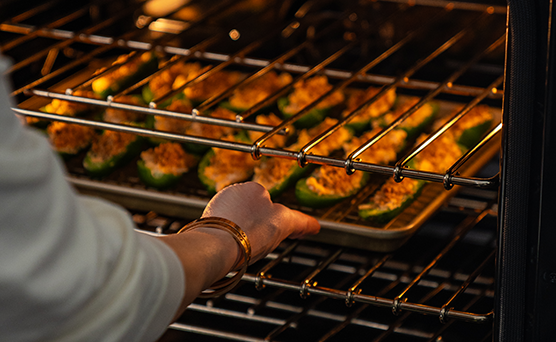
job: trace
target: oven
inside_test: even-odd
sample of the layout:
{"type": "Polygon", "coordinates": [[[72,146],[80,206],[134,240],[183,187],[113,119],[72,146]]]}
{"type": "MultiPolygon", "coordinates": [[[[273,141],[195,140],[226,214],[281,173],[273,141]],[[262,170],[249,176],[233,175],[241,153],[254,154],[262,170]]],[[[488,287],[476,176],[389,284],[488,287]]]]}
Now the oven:
{"type": "MultiPolygon", "coordinates": [[[[350,1],[165,1],[90,1],[85,3],[60,0],[24,2],[9,0],[0,3],[0,51],[14,61],[7,74],[13,81],[14,112],[29,124],[48,133],[46,126],[56,122],[137,135],[148,141],[146,149],[166,141],[203,150],[202,157],[214,148],[246,155],[255,164],[271,159],[294,161],[300,171],[329,166],[348,174],[371,174],[370,181],[344,199],[315,208],[296,197],[296,184],[289,184],[274,200],[317,217],[323,229],[318,235],[299,241],[286,241],[266,258],[249,267],[238,286],[221,297],[196,299],[160,341],[350,341],[550,341],[555,332],[551,307],[556,302],[553,216],[552,133],[554,62],[552,2],[396,0],[350,1]],[[444,169],[433,170],[411,164],[480,106],[488,106],[493,119],[477,139],[444,169]],[[367,135],[351,127],[352,137],[364,137],[348,151],[325,153],[319,147],[361,117],[364,110],[394,91],[397,97],[391,108],[410,101],[397,117],[367,135]],[[365,219],[358,213],[389,179],[398,184],[415,180],[425,184],[420,194],[404,210],[381,222],[365,219]],[[435,103],[438,116],[388,162],[365,160],[364,155],[430,103],[435,103]],[[229,100],[236,91],[272,73],[287,74],[290,79],[228,118],[205,115],[229,100]],[[155,66],[103,96],[84,95],[106,76],[150,54],[157,57],[155,66]],[[346,96],[323,116],[337,120],[301,144],[276,146],[271,143],[277,136],[294,142],[321,103],[339,91],[346,96]],[[152,126],[153,119],[196,124],[258,134],[250,140],[233,140],[152,126]],[[282,113],[281,103],[301,82],[323,76],[330,85],[290,115],[282,113]],[[181,62],[201,65],[193,76],[145,99],[145,91],[151,81],[181,62]],[[214,82],[218,90],[194,102],[184,111],[166,104],[223,72],[236,74],[234,83],[214,82]],[[98,113],[119,109],[143,117],[141,124],[108,121],[98,113]],[[71,115],[46,108],[54,103],[88,108],[86,115],[71,115]],[[375,93],[348,110],[348,97],[374,86],[375,93]],[[280,119],[270,123],[256,120],[270,112],[280,119]],[[133,95],[142,97],[142,104],[122,100],[133,95]]],[[[82,193],[103,197],[128,209],[142,234],[172,234],[199,215],[213,193],[199,177],[201,168],[194,166],[176,183],[161,189],[145,182],[138,172],[137,154],[106,174],[92,174],[84,165],[87,149],[63,157],[69,181],[82,193]]]]}

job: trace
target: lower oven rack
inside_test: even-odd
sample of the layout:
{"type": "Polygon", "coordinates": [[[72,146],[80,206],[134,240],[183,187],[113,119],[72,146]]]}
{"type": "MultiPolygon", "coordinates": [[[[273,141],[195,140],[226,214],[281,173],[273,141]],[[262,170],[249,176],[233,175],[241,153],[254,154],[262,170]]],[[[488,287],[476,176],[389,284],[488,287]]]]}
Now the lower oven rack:
{"type": "MultiPolygon", "coordinates": [[[[390,253],[374,252],[307,241],[287,241],[266,258],[251,266],[236,289],[218,298],[198,300],[189,307],[183,317],[172,325],[162,341],[174,341],[189,335],[209,341],[218,340],[258,341],[341,341],[365,334],[367,341],[437,341],[446,340],[455,341],[462,328],[473,330],[477,341],[490,337],[494,291],[493,267],[495,251],[493,221],[496,215],[495,193],[491,191],[466,191],[444,205],[441,209],[402,249],[390,253]],[[446,216],[458,218],[451,221],[451,227],[446,224],[446,216]],[[467,208],[461,203],[470,203],[467,208]],[[197,321],[195,315],[203,317],[197,321]]],[[[166,234],[178,230],[187,220],[146,212],[132,211],[141,231],[150,234],[166,234]]]]}

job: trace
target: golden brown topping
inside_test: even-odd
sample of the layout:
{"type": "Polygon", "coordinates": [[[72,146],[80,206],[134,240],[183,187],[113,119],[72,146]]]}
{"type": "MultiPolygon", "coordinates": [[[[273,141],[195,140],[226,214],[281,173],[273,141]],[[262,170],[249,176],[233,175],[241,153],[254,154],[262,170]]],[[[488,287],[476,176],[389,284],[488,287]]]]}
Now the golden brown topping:
{"type": "MultiPolygon", "coordinates": [[[[223,136],[233,134],[234,129],[230,127],[209,124],[197,122],[192,122],[190,127],[186,129],[186,133],[190,135],[200,136],[217,139],[223,136]]],[[[227,109],[219,107],[213,111],[210,115],[212,117],[230,120],[235,120],[235,113],[227,109]]]]}
{"type": "MultiPolygon", "coordinates": [[[[402,128],[407,127],[415,127],[422,123],[427,117],[431,115],[433,108],[429,105],[425,104],[403,121],[398,127],[402,128]]],[[[384,117],[384,122],[387,126],[396,119],[406,112],[419,101],[419,98],[412,98],[405,101],[398,106],[393,112],[387,113],[384,117]]]]}
{"type": "MultiPolygon", "coordinates": [[[[290,169],[296,165],[298,161],[282,158],[267,158],[260,165],[255,168],[255,174],[253,180],[260,183],[268,189],[283,181],[285,177],[289,175],[290,169]]],[[[327,155],[334,150],[338,149],[351,136],[348,130],[344,128],[341,128],[314,148],[309,152],[320,155],[327,155]]],[[[288,148],[291,150],[299,150],[312,139],[336,123],[337,119],[327,118],[318,126],[308,130],[300,130],[297,142],[293,144],[288,148]]]]}
{"type": "Polygon", "coordinates": [[[137,136],[134,134],[115,131],[106,130],[101,134],[95,136],[90,152],[90,156],[91,162],[96,163],[103,162],[113,157],[122,153],[125,153],[129,144],[137,139],[137,136]]]}
{"type": "Polygon", "coordinates": [[[297,162],[293,160],[282,158],[267,158],[261,163],[255,167],[253,181],[254,181],[262,185],[267,189],[271,189],[279,183],[283,181],[284,179],[289,173],[292,168],[296,166],[297,162]]]}
{"type": "Polygon", "coordinates": [[[221,93],[233,85],[239,82],[242,77],[240,73],[237,72],[221,71],[210,76],[204,80],[191,86],[185,88],[184,91],[185,96],[190,99],[196,101],[202,101],[221,93]]]}
{"type": "MultiPolygon", "coordinates": [[[[185,134],[187,129],[191,125],[191,121],[159,115],[155,115],[155,121],[154,126],[156,130],[158,130],[181,134],[185,134]]],[[[189,102],[184,100],[179,99],[175,99],[166,109],[170,111],[179,112],[184,113],[191,114],[193,108],[189,102]]]]}
{"type": "Polygon", "coordinates": [[[182,85],[200,75],[204,71],[200,63],[185,63],[180,61],[163,70],[157,75],[150,80],[149,86],[154,95],[154,98],[158,98],[178,88],[182,85]]]}
{"type": "MultiPolygon", "coordinates": [[[[365,162],[380,164],[388,164],[396,160],[398,154],[404,146],[407,135],[405,131],[396,129],[389,132],[381,139],[362,153],[359,157],[365,162]]],[[[355,137],[348,143],[344,144],[344,150],[346,157],[357,148],[365,143],[381,131],[381,128],[376,128],[364,134],[360,137],[355,137]]]]}
{"type": "MultiPolygon", "coordinates": [[[[281,123],[282,120],[279,117],[272,113],[266,115],[258,115],[256,118],[256,123],[261,125],[276,126],[281,123]]],[[[265,144],[265,146],[270,147],[282,147],[285,145],[288,135],[282,135],[276,134],[270,138],[265,144]]],[[[249,131],[249,136],[252,141],[255,141],[265,133],[254,131],[249,131]]],[[[293,131],[290,127],[289,132],[293,131]]]]}
{"type": "Polygon", "coordinates": [[[346,174],[345,169],[326,165],[320,167],[314,174],[307,178],[306,182],[309,189],[314,192],[320,195],[334,195],[345,196],[351,193],[360,186],[363,175],[363,172],[357,172],[351,175],[346,174]]]}
{"type": "MultiPolygon", "coordinates": [[[[321,76],[317,76],[304,80],[299,81],[294,84],[294,90],[288,97],[289,103],[284,110],[287,113],[297,113],[310,104],[329,91],[332,87],[328,82],[327,76],[322,75],[321,76]]],[[[336,91],[317,104],[316,108],[321,109],[331,107],[340,103],[344,100],[344,94],[340,91],[336,91]]]]}
{"type": "Polygon", "coordinates": [[[419,185],[419,181],[417,180],[405,178],[400,184],[391,178],[390,177],[373,196],[370,204],[364,204],[359,206],[359,210],[369,209],[375,207],[381,210],[391,210],[400,206],[404,200],[404,196],[413,195],[419,185]]]}
{"type": "MultiPolygon", "coordinates": [[[[393,105],[396,99],[396,89],[393,88],[389,90],[375,101],[362,110],[351,122],[366,121],[379,116],[389,110],[393,105]]],[[[346,110],[343,111],[343,116],[346,116],[352,112],[361,105],[375,96],[380,90],[380,88],[370,87],[366,90],[355,90],[347,100],[346,110]]]]}
{"type": "MultiPolygon", "coordinates": [[[[241,152],[227,149],[213,148],[214,154],[210,160],[209,164],[205,169],[205,174],[207,177],[215,182],[216,192],[231,184],[246,180],[253,174],[253,170],[256,164],[249,153],[241,152]]],[[[235,140],[233,137],[225,137],[224,140],[230,141],[235,140]]]]}
{"type": "Polygon", "coordinates": [[[489,121],[493,119],[492,113],[487,105],[480,105],[473,108],[458,121],[454,125],[451,129],[452,133],[455,137],[459,137],[463,131],[469,128],[477,126],[485,122],[489,121]]]}
{"type": "MultiPolygon", "coordinates": [[[[417,167],[419,170],[444,173],[451,165],[455,163],[462,154],[461,148],[454,140],[450,134],[443,134],[429,145],[420,153],[416,157],[417,167]]],[[[419,142],[423,141],[426,136],[423,136],[418,139],[419,142]]]]}
{"type": "MultiPolygon", "coordinates": [[[[480,105],[473,108],[468,112],[459,120],[451,127],[448,130],[445,134],[449,134],[454,137],[458,137],[462,132],[464,130],[474,126],[479,125],[485,121],[489,121],[493,119],[493,114],[490,108],[486,105],[480,105]]],[[[449,115],[441,119],[436,120],[433,126],[433,129],[438,129],[451,119],[453,115],[449,115]]],[[[455,109],[454,113],[461,111],[462,107],[455,109]]]]}
{"type": "MultiPolygon", "coordinates": [[[[104,114],[104,120],[108,122],[117,123],[127,123],[135,121],[144,119],[145,115],[135,111],[117,109],[109,107],[106,110],[104,114]]],[[[116,102],[121,103],[133,105],[141,105],[142,101],[138,97],[134,96],[122,96],[117,99],[116,102]]]]}
{"type": "MultiPolygon", "coordinates": [[[[95,93],[100,93],[104,91],[110,87],[117,87],[116,81],[121,78],[128,76],[138,71],[140,65],[148,61],[152,56],[150,52],[146,52],[137,58],[130,58],[130,55],[122,55],[117,58],[113,65],[121,63],[125,63],[118,67],[114,70],[104,75],[93,81],[92,88],[95,93]]],[[[98,72],[102,72],[102,69],[98,71],[98,72]]],[[[118,88],[113,90],[118,91],[118,88]]]]}
{"type": "Polygon", "coordinates": [[[275,71],[271,71],[256,79],[250,83],[235,90],[229,100],[231,105],[237,108],[249,108],[268,97],[286,85],[292,82],[292,78],[290,74],[286,73],[279,75],[275,71]]]}
{"type": "MultiPolygon", "coordinates": [[[[343,143],[351,138],[351,134],[349,130],[344,127],[341,127],[331,135],[317,144],[314,148],[310,150],[310,153],[317,155],[327,155],[336,150],[342,147],[343,143]]],[[[300,149],[314,138],[322,133],[337,123],[338,120],[327,117],[322,123],[315,127],[308,130],[301,130],[298,135],[298,140],[289,148],[296,150],[300,149]]]]}
{"type": "Polygon", "coordinates": [[[54,121],[48,126],[47,131],[50,141],[54,149],[59,152],[71,154],[75,154],[90,144],[94,134],[94,129],[89,127],[76,124],[69,124],[67,123],[54,121]]]}
{"type": "Polygon", "coordinates": [[[177,176],[186,172],[197,163],[197,159],[191,155],[186,153],[185,152],[179,143],[167,142],[168,143],[163,143],[154,148],[142,152],[141,157],[145,163],[145,166],[150,170],[154,177],[159,176],[162,174],[172,174],[177,176]]]}

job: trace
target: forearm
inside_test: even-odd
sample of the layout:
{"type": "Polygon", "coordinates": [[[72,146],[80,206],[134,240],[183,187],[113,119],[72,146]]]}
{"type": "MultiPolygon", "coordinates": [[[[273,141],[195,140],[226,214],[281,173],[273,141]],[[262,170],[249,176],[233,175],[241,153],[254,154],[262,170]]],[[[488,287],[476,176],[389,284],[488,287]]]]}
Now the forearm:
{"type": "Polygon", "coordinates": [[[179,309],[176,315],[176,319],[185,309],[201,292],[226,275],[239,260],[241,252],[237,243],[230,233],[222,230],[211,228],[200,228],[202,227],[180,234],[175,234],[158,238],[168,245],[175,253],[181,261],[184,271],[186,284],[183,299],[179,309]]]}

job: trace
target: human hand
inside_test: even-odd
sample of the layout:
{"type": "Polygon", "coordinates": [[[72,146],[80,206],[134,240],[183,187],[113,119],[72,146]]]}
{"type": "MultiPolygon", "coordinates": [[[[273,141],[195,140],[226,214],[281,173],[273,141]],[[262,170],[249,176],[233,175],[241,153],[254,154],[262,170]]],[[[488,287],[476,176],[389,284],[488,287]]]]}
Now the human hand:
{"type": "Polygon", "coordinates": [[[278,203],[273,203],[267,190],[260,184],[253,182],[247,182],[229,186],[217,193],[205,208],[202,217],[218,217],[225,218],[237,224],[246,234],[251,244],[252,251],[251,264],[262,258],[276,248],[285,238],[297,238],[318,233],[320,226],[317,220],[310,216],[288,208],[278,203]]]}

